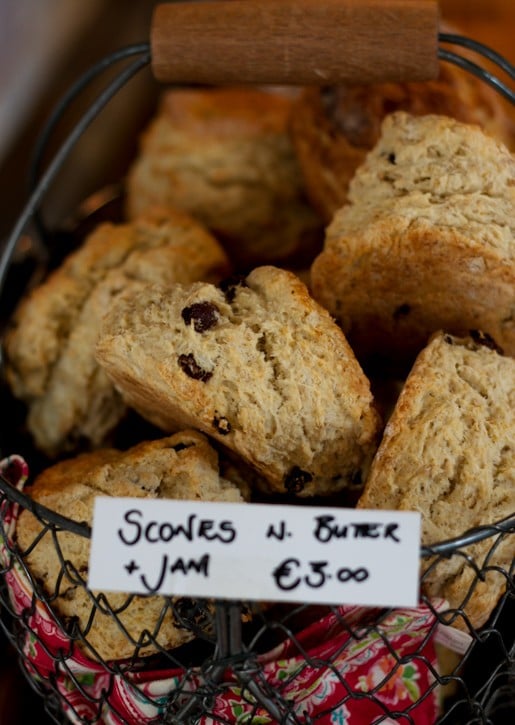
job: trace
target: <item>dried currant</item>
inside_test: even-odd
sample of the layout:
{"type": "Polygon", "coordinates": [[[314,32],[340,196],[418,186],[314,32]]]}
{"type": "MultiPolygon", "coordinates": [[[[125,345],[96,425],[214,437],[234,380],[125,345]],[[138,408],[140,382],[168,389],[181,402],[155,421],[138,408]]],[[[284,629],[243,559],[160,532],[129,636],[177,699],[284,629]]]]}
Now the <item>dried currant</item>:
{"type": "Polygon", "coordinates": [[[177,453],[194,446],[196,444],[192,443],[187,444],[183,443],[179,443],[177,444],[172,446],[172,451],[173,449],[177,453]]]}
{"type": "Polygon", "coordinates": [[[189,353],[190,354],[181,354],[178,359],[178,363],[182,370],[190,377],[196,380],[199,380],[203,382],[207,382],[212,377],[213,373],[202,368],[197,362],[193,354],[189,353]]]}
{"type": "Polygon", "coordinates": [[[301,493],[308,482],[309,483],[313,478],[312,474],[303,470],[298,466],[294,466],[286,475],[284,481],[285,489],[290,493],[301,493]]]}
{"type": "Polygon", "coordinates": [[[362,482],[362,473],[360,469],[355,469],[357,470],[352,471],[349,477],[349,481],[351,485],[356,486],[361,486],[362,482]]]}
{"type": "Polygon", "coordinates": [[[242,275],[233,275],[220,282],[219,287],[224,293],[226,300],[229,304],[233,302],[236,295],[237,287],[247,287],[246,278],[242,275]]]}
{"type": "Polygon", "coordinates": [[[193,304],[183,309],[181,315],[186,325],[191,325],[192,321],[195,332],[201,333],[216,326],[220,316],[218,308],[212,302],[206,301],[193,304]]]}
{"type": "Polygon", "coordinates": [[[407,303],[403,303],[396,308],[393,313],[394,320],[398,320],[402,318],[407,316],[411,311],[411,306],[407,303]]]}
{"type": "Polygon", "coordinates": [[[226,417],[216,414],[213,419],[212,424],[219,434],[223,435],[227,435],[232,431],[232,427],[229,421],[226,417]]]}
{"type": "Polygon", "coordinates": [[[470,330],[469,332],[470,336],[475,343],[486,347],[497,352],[502,355],[504,351],[488,333],[478,330],[470,330]]]}

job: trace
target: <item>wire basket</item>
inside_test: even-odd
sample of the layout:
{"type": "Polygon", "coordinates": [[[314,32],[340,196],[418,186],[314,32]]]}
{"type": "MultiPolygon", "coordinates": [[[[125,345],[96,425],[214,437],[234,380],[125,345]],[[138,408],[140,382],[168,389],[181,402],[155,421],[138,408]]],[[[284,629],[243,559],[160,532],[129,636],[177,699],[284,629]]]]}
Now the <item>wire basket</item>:
{"type": "Polygon", "coordinates": [[[127,596],[113,604],[106,595],[89,592],[85,572],[77,569],[61,550],[62,534],[80,539],[90,536],[88,526],[73,523],[35,503],[21,491],[29,471],[24,460],[15,455],[2,462],[1,529],[2,627],[18,653],[20,662],[33,687],[44,697],[46,709],[57,722],[90,723],[331,723],[335,722],[502,723],[512,710],[515,655],[513,617],[515,593],[513,566],[507,571],[493,564],[497,548],[515,541],[515,519],[475,530],[455,540],[422,550],[422,557],[432,559],[426,575],[455,558],[472,571],[470,588],[460,607],[450,609],[445,602],[422,596],[418,609],[380,609],[357,607],[275,606],[234,602],[212,602],[160,597],[158,608],[137,634],[128,630],[124,614],[141,597],[127,596]],[[477,631],[470,624],[464,608],[477,586],[490,576],[501,576],[506,588],[488,624],[477,631]],[[59,558],[60,568],[53,593],[32,575],[26,557],[50,540],[59,558]],[[95,623],[99,618],[106,629],[114,626],[122,632],[130,652],[121,660],[110,661],[92,642],[95,623]],[[29,509],[41,523],[41,531],[27,550],[21,551],[14,539],[16,519],[22,506],[29,509]],[[57,614],[56,602],[77,598],[77,588],[83,591],[91,608],[86,620],[57,614]],[[170,619],[192,639],[178,649],[166,650],[160,643],[161,630],[170,619]],[[445,645],[450,623],[464,627],[468,634],[458,656],[445,645]]]}
{"type": "MultiPolygon", "coordinates": [[[[42,696],[47,713],[58,723],[97,723],[133,725],[147,723],[286,723],[399,723],[418,725],[434,723],[506,723],[515,712],[515,556],[509,568],[498,564],[499,550],[515,551],[515,516],[464,533],[458,538],[421,549],[422,583],[453,563],[468,575],[469,587],[459,606],[451,608],[445,601],[422,595],[417,609],[391,609],[350,606],[324,606],[191,600],[186,598],[124,596],[115,600],[87,588],[87,572],[75,566],[66,553],[66,537],[82,545],[92,535],[88,526],[61,516],[36,503],[23,491],[29,472],[25,458],[10,454],[0,464],[0,622],[32,687],[42,696]],[[487,624],[476,630],[467,615],[467,604],[478,589],[494,581],[502,594],[487,624]],[[50,547],[57,558],[59,570],[52,590],[32,574],[29,559],[41,547],[50,547]],[[16,521],[25,508],[39,521],[39,530],[30,546],[22,550],[16,541],[16,521]],[[99,629],[121,635],[126,643],[124,656],[112,659],[97,637],[99,629]],[[183,633],[183,644],[171,650],[164,647],[162,633],[170,623],[183,633]],[[61,602],[81,599],[87,610],[85,617],[59,614],[61,602]],[[135,606],[151,613],[136,632],[127,625],[127,615],[135,606]]],[[[11,258],[22,231],[32,222],[43,239],[47,233],[39,216],[41,200],[69,151],[90,122],[122,85],[150,60],[146,44],[116,54],[96,66],[70,90],[44,130],[35,152],[32,194],[9,240],[0,265],[0,281],[8,306],[19,297],[19,279],[13,285],[11,258]],[[85,86],[108,65],[136,57],[89,109],[38,181],[44,146],[66,108],[85,86]]],[[[16,416],[16,405],[4,390],[2,404],[5,421],[16,416]]],[[[2,446],[10,452],[17,443],[7,437],[2,446]]],[[[28,460],[38,468],[37,454],[29,448],[28,460]]],[[[499,88],[497,80],[480,72],[484,80],[499,88]]]]}

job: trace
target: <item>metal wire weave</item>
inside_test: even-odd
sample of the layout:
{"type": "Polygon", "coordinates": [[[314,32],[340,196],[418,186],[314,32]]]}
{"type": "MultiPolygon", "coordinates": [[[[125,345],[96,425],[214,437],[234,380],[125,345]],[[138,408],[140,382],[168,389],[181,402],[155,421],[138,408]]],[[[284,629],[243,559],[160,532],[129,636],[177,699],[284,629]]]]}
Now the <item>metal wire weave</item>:
{"type": "MultiPolygon", "coordinates": [[[[514,564],[508,571],[495,563],[495,550],[515,542],[515,520],[507,521],[449,543],[424,551],[427,568],[421,583],[454,560],[471,571],[470,587],[458,608],[439,607],[427,596],[421,597],[433,619],[423,638],[407,651],[401,647],[385,623],[397,610],[365,610],[357,621],[356,614],[337,607],[290,606],[180,600],[162,596],[159,615],[135,636],[128,632],[122,616],[135,598],[130,595],[113,607],[106,596],[88,592],[84,572],[78,571],[60,546],[64,529],[53,514],[39,507],[35,512],[42,529],[25,552],[10,537],[5,515],[16,501],[33,509],[33,503],[2,477],[0,503],[0,536],[3,542],[0,595],[2,606],[1,625],[16,650],[34,688],[44,696],[46,708],[56,722],[109,722],[108,716],[119,718],[115,722],[130,723],[109,696],[122,679],[131,691],[138,687],[131,678],[132,671],[175,671],[170,691],[153,696],[142,688],[137,696],[158,713],[156,723],[195,723],[202,717],[208,722],[231,722],[216,712],[218,699],[236,688],[240,697],[247,705],[246,722],[310,723],[329,722],[324,706],[315,713],[304,713],[287,695],[308,670],[319,669],[322,678],[336,679],[341,692],[337,708],[349,707],[365,699],[373,707],[375,724],[393,718],[417,725],[417,705],[436,694],[442,699],[440,723],[501,723],[513,701],[513,682],[515,659],[513,616],[515,601],[514,564]],[[358,643],[379,643],[391,666],[368,690],[350,686],[341,666],[358,643]],[[467,603],[481,581],[499,576],[506,588],[488,625],[476,631],[467,616],[467,603]],[[452,623],[471,633],[471,640],[466,652],[446,665],[444,660],[438,666],[428,655],[427,646],[439,625],[452,623]],[[95,616],[112,621],[130,643],[131,655],[113,662],[101,656],[88,639],[95,616]],[[428,675],[428,685],[407,708],[399,712],[381,697],[398,681],[399,673],[414,663],[428,675]],[[319,657],[299,637],[300,631],[330,614],[334,616],[333,635],[347,635],[329,657],[319,657]],[[278,685],[271,686],[261,655],[285,640],[290,643],[290,656],[298,660],[295,669],[278,685]],[[29,561],[37,548],[47,546],[49,541],[61,562],[53,590],[33,576],[29,561]],[[81,650],[101,665],[105,676],[101,692],[93,694],[75,670],[73,657],[81,650]],[[68,646],[56,650],[49,647],[43,627],[35,626],[35,611],[44,604],[54,625],[66,634],[68,646]],[[160,645],[160,629],[167,616],[192,636],[192,641],[172,651],[160,645]],[[75,599],[77,587],[85,591],[89,599],[90,616],[78,618],[59,614],[59,603],[65,598],[75,599]],[[21,574],[29,581],[30,598],[21,609],[16,606],[8,574],[21,574]],[[76,713],[70,711],[70,702],[56,680],[66,678],[68,691],[77,690],[88,705],[86,718],[83,703],[76,713]],[[40,671],[35,670],[31,649],[39,645],[49,659],[40,671]],[[481,552],[477,550],[478,537],[483,535],[481,552]],[[142,655],[150,648],[154,653],[142,655]]],[[[78,531],[67,535],[81,536],[78,531]]]]}

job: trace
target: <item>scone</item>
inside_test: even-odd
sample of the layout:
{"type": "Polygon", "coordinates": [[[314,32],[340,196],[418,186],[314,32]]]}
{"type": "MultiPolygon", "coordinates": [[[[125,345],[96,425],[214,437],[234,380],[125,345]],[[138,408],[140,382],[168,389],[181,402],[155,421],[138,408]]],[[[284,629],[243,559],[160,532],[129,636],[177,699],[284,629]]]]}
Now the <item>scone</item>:
{"type": "Polygon", "coordinates": [[[324,220],[329,224],[335,212],[347,202],[348,186],[356,170],[365,160],[367,154],[377,142],[380,136],[382,122],[386,115],[399,110],[415,115],[435,114],[448,116],[462,122],[481,126],[485,132],[514,150],[515,146],[515,130],[513,122],[504,110],[500,96],[480,79],[451,64],[441,63],[439,79],[422,83],[391,83],[372,85],[347,85],[306,89],[296,104],[292,117],[292,135],[304,178],[307,193],[324,220]]]}
{"type": "MultiPolygon", "coordinates": [[[[229,481],[220,477],[217,454],[203,435],[194,431],[184,431],[170,437],[150,442],[144,442],[124,452],[108,449],[82,454],[74,458],[57,463],[39,475],[29,490],[34,500],[56,512],[78,521],[91,524],[95,496],[141,497],[210,501],[244,502],[239,489],[229,481]]],[[[192,639],[196,628],[210,627],[211,619],[209,609],[198,606],[196,614],[201,619],[188,626],[181,618],[181,600],[175,600],[176,609],[167,609],[161,622],[165,600],[158,596],[134,596],[126,608],[127,593],[103,593],[108,607],[115,611],[120,624],[106,610],[106,603],[95,608],[83,582],[87,581],[90,540],[60,529],[56,534],[56,539],[67,567],[62,566],[51,531],[42,532],[42,524],[26,509],[19,517],[16,530],[17,542],[22,551],[29,550],[26,559],[31,573],[50,597],[51,605],[64,623],[69,618],[77,619],[81,631],[93,651],[78,639],[78,645],[90,656],[98,656],[104,660],[121,659],[132,656],[137,642],[141,644],[138,654],[143,655],[158,651],[158,647],[174,648],[192,639]],[[141,640],[144,630],[150,633],[141,640]],[[40,534],[40,539],[32,546],[40,534]]]]}
{"type": "Polygon", "coordinates": [[[374,450],[379,423],[368,382],[342,332],[325,311],[311,299],[304,284],[292,273],[273,267],[260,267],[244,278],[230,280],[219,287],[209,284],[175,285],[169,288],[150,285],[120,298],[105,318],[97,346],[97,358],[129,406],[167,432],[189,426],[200,429],[243,458],[265,478],[270,491],[305,496],[328,494],[361,483],[374,450]]]}
{"type": "Polygon", "coordinates": [[[81,444],[87,447],[100,445],[125,413],[125,405],[95,360],[93,351],[101,318],[119,292],[135,280],[163,282],[207,280],[214,281],[226,276],[230,267],[225,253],[219,244],[200,224],[181,212],[155,209],[130,223],[115,225],[107,222],[96,228],[79,249],[68,257],[53,274],[21,302],[5,340],[7,379],[14,394],[28,404],[27,426],[38,448],[51,457],[81,444]]]}
{"type": "MultiPolygon", "coordinates": [[[[358,503],[358,508],[419,511],[422,516],[422,543],[429,546],[455,537],[477,526],[492,524],[515,513],[515,360],[498,353],[490,337],[476,332],[472,337],[458,338],[445,333],[436,333],[418,357],[401,393],[373,462],[364,492],[358,503]]],[[[472,626],[479,627],[486,622],[493,608],[506,587],[506,576],[494,569],[499,566],[506,572],[510,570],[515,552],[512,535],[501,540],[491,557],[486,558],[496,539],[491,537],[466,548],[477,566],[489,566],[484,578],[478,578],[473,566],[460,554],[442,558],[423,578],[423,588],[428,595],[447,599],[451,608],[463,608],[472,626]]],[[[464,619],[458,616],[454,626],[466,627],[464,619]]]]}
{"type": "Polygon", "coordinates": [[[129,217],[139,214],[153,203],[169,204],[187,211],[203,222],[225,245],[231,258],[239,268],[247,270],[253,266],[288,259],[306,264],[320,249],[324,237],[321,221],[305,197],[301,173],[289,133],[290,113],[293,101],[291,95],[259,89],[239,88],[212,89],[172,89],[164,93],[159,110],[142,136],[140,150],[129,171],[127,181],[127,210],[129,217]]]}
{"type": "Polygon", "coordinates": [[[349,203],[337,212],[327,231],[324,249],[311,267],[312,294],[338,320],[360,361],[378,356],[411,361],[432,333],[440,328],[459,335],[478,328],[490,334],[507,354],[515,355],[515,158],[507,149],[477,128],[437,115],[416,117],[400,111],[384,119],[381,138],[357,172],[350,186],[349,203]]]}

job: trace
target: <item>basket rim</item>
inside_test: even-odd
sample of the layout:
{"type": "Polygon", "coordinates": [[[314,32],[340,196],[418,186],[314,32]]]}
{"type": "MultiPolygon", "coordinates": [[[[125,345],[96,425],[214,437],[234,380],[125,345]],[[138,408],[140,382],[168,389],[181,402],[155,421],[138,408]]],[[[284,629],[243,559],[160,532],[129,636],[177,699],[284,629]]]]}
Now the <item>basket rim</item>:
{"type": "MultiPolygon", "coordinates": [[[[420,551],[421,558],[427,558],[438,555],[443,556],[450,556],[460,548],[480,542],[496,535],[509,534],[515,534],[515,511],[508,516],[493,523],[480,525],[466,530],[460,535],[429,545],[421,546],[420,551]]],[[[29,511],[38,518],[58,527],[63,530],[87,538],[91,538],[93,528],[85,522],[79,522],[60,514],[37,502],[28,495],[11,483],[0,472],[0,490],[9,501],[16,504],[29,511]]]]}

